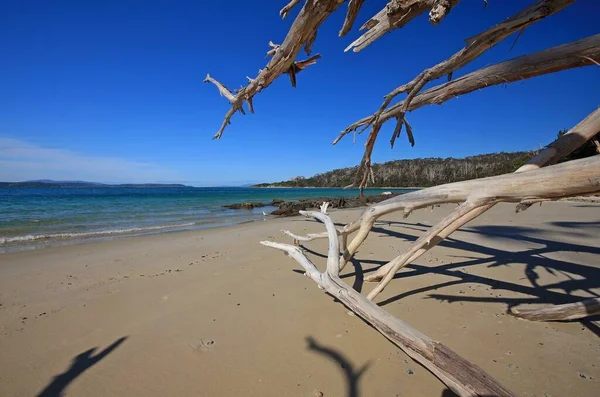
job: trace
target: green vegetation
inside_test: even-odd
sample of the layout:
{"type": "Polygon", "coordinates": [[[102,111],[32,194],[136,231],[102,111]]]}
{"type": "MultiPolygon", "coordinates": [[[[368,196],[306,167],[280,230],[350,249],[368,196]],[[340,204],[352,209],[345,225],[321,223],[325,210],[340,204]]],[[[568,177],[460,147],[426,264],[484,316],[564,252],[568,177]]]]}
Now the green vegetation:
{"type": "MultiPolygon", "coordinates": [[[[463,158],[424,158],[405,160],[399,160],[373,165],[373,172],[375,179],[375,183],[369,183],[369,187],[427,187],[447,183],[491,176],[513,172],[527,161],[535,152],[524,152],[494,153],[474,156],[463,158]]],[[[348,168],[338,169],[313,176],[309,178],[297,177],[291,180],[273,183],[261,183],[254,187],[344,187],[353,183],[356,167],[348,168]]]]}

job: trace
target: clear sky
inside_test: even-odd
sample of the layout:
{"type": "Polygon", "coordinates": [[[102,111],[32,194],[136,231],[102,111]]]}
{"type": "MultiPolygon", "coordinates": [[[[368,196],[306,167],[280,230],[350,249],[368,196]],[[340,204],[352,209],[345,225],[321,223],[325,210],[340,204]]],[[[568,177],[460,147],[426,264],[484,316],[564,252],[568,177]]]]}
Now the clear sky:
{"type": "MultiPolygon", "coordinates": [[[[0,180],[53,179],[80,179],[107,182],[179,182],[197,185],[217,185],[280,180],[358,164],[361,158],[365,136],[361,135],[353,146],[351,136],[332,147],[330,143],[345,126],[377,109],[385,93],[462,48],[464,39],[473,36],[535,1],[491,0],[484,11],[482,0],[463,0],[437,28],[429,24],[425,15],[402,29],[393,31],[359,53],[342,51],[358,34],[358,27],[386,4],[384,0],[366,0],[354,29],[344,38],[336,37],[345,15],[345,4],[324,23],[312,50],[324,57],[298,76],[298,87],[294,90],[285,75],[254,99],[256,115],[236,115],[220,141],[212,140],[229,105],[212,84],[201,84],[207,72],[231,88],[239,87],[265,65],[269,39],[280,44],[300,7],[282,22],[277,12],[288,0],[232,1],[34,0],[0,2],[0,180]]],[[[407,117],[415,131],[416,145],[411,149],[403,135],[392,150],[388,143],[393,124],[384,128],[373,156],[376,163],[400,158],[464,156],[489,152],[537,149],[554,139],[558,130],[571,127],[600,105],[600,68],[593,66],[482,90],[441,105],[418,109],[407,117]]],[[[580,0],[562,12],[528,28],[511,51],[514,36],[485,54],[454,77],[493,63],[598,33],[599,0],[580,0]]]]}

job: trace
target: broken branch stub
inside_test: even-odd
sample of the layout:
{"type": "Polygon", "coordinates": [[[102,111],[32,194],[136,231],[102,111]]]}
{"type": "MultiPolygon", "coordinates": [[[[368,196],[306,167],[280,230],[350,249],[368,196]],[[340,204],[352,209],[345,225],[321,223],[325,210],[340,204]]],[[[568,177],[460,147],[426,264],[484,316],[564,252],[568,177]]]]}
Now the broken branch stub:
{"type": "Polygon", "coordinates": [[[395,29],[401,28],[417,17],[426,12],[430,11],[429,17],[432,24],[437,25],[460,0],[390,0],[385,7],[365,23],[360,29],[367,31],[349,45],[344,51],[350,51],[359,52],[387,33],[395,29]]]}

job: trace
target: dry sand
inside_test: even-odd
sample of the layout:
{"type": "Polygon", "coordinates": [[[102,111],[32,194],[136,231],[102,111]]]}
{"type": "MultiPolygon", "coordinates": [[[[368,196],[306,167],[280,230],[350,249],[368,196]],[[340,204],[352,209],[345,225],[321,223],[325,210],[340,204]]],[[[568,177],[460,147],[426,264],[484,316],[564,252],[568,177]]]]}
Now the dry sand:
{"type": "MultiPolygon", "coordinates": [[[[300,267],[287,256],[257,244],[260,239],[287,240],[279,231],[285,227],[297,232],[321,231],[321,224],[291,217],[218,229],[130,238],[0,255],[0,396],[60,396],[314,396],[321,392],[325,396],[450,396],[444,385],[358,318],[349,316],[346,309],[297,272],[300,267]]],[[[538,323],[519,320],[505,314],[507,306],[524,303],[563,303],[600,294],[600,205],[577,203],[548,203],[515,215],[514,205],[499,205],[415,262],[379,298],[386,309],[485,369],[521,396],[598,396],[600,392],[600,328],[597,322],[538,323]]],[[[399,215],[386,216],[356,256],[365,273],[393,257],[425,228],[455,207],[446,206],[415,213],[406,221],[399,215]]],[[[307,243],[312,260],[323,268],[326,241],[307,243]]],[[[348,265],[345,281],[366,292],[371,286],[354,278],[356,268],[348,265]]],[[[359,214],[359,209],[333,212],[335,221],[345,222],[359,214]]]]}

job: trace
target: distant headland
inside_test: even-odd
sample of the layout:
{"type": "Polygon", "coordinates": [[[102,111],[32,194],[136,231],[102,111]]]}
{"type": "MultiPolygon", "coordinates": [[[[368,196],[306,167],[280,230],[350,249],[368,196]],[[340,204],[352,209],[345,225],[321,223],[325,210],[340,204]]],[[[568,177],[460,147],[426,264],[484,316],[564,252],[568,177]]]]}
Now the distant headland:
{"type": "Polygon", "coordinates": [[[44,179],[40,180],[33,180],[18,182],[0,182],[0,188],[91,188],[95,187],[110,188],[147,188],[162,187],[160,188],[169,187],[188,187],[187,185],[179,184],[165,184],[155,183],[133,184],[107,184],[95,182],[79,181],[59,181],[44,179]]]}

